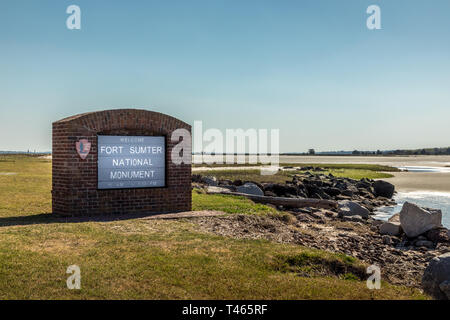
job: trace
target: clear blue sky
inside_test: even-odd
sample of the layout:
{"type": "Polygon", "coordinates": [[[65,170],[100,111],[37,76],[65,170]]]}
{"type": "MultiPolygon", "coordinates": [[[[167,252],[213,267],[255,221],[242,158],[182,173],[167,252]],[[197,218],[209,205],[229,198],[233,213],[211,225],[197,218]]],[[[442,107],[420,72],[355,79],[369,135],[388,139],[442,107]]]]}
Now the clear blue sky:
{"type": "Polygon", "coordinates": [[[413,148],[450,145],[450,0],[421,1],[403,0],[388,1],[342,0],[279,1],[249,0],[114,1],[88,0],[1,0],[0,5],[0,150],[51,150],[51,123],[69,115],[112,108],[145,108],[169,114],[192,124],[194,120],[203,120],[205,128],[280,128],[281,151],[332,150],[413,148]],[[371,3],[381,6],[382,30],[369,31],[366,27],[366,9],[371,3]],[[80,5],[82,13],[82,30],[66,29],[66,8],[72,4],[80,5]]]}

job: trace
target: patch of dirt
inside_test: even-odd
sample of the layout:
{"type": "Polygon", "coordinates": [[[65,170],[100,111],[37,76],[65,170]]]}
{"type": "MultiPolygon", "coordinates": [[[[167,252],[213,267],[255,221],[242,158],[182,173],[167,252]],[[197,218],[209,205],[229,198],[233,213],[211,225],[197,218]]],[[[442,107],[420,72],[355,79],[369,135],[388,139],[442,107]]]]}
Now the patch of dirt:
{"type": "Polygon", "coordinates": [[[36,252],[62,253],[72,252],[75,253],[80,251],[80,249],[96,246],[96,241],[88,239],[80,238],[72,238],[72,239],[65,237],[61,237],[56,239],[50,239],[40,242],[36,242],[32,245],[28,247],[31,251],[36,252]]]}
{"type": "Polygon", "coordinates": [[[231,215],[226,217],[214,218],[210,218],[206,217],[193,219],[191,221],[200,226],[200,229],[208,232],[212,232],[219,235],[237,238],[258,239],[266,239],[279,242],[293,242],[295,239],[295,231],[288,225],[279,220],[253,215],[231,215]]]}
{"type": "Polygon", "coordinates": [[[232,215],[220,217],[203,217],[190,220],[197,225],[201,231],[207,232],[229,237],[251,239],[266,239],[272,241],[301,245],[307,247],[342,253],[355,257],[369,265],[375,264],[381,268],[382,279],[394,284],[404,285],[419,288],[424,270],[430,260],[448,249],[444,247],[439,250],[413,249],[408,250],[398,249],[391,245],[384,244],[380,234],[371,230],[371,224],[365,224],[357,222],[344,222],[322,210],[311,215],[304,213],[296,213],[297,217],[292,223],[268,217],[247,215],[232,215]]]}
{"type": "Polygon", "coordinates": [[[217,211],[210,211],[204,210],[202,211],[192,211],[173,213],[155,214],[141,219],[144,219],[142,220],[151,219],[172,219],[191,218],[204,217],[219,216],[227,214],[225,212],[217,211]]]}
{"type": "Polygon", "coordinates": [[[103,224],[106,229],[122,234],[126,234],[130,235],[135,234],[147,234],[150,232],[160,232],[163,227],[165,233],[175,231],[174,225],[167,220],[188,219],[193,218],[222,216],[226,214],[225,212],[217,211],[205,211],[196,211],[172,213],[165,213],[149,215],[131,220],[119,221],[115,224],[107,223],[103,224]]]}

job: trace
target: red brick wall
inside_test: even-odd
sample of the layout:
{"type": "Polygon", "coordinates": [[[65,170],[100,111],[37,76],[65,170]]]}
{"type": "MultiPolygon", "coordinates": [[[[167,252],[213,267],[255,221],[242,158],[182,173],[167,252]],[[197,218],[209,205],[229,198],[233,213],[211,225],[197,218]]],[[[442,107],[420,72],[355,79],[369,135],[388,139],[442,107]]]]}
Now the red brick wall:
{"type": "MultiPolygon", "coordinates": [[[[73,216],[106,214],[149,213],[187,211],[191,210],[191,164],[174,165],[171,160],[171,150],[177,142],[173,143],[170,139],[173,131],[179,128],[184,128],[191,132],[191,126],[179,120],[164,114],[143,110],[125,109],[89,113],[73,116],[53,123],[52,170],[52,198],[53,214],[73,216]],[[153,135],[166,137],[166,187],[162,188],[126,189],[112,190],[97,190],[97,135],[153,135]],[[76,142],[82,139],[87,139],[91,144],[91,151],[85,160],[81,159],[76,150],[76,142]]],[[[192,150],[186,150],[190,155],[192,150]]]]}

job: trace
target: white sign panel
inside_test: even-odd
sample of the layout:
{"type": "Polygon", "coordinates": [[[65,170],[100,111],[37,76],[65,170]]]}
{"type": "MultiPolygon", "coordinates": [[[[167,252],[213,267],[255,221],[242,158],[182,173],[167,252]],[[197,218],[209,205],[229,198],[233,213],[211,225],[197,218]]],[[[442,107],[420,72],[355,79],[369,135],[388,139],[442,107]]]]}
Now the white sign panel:
{"type": "Polygon", "coordinates": [[[144,188],[151,187],[165,187],[165,137],[161,136],[98,136],[98,189],[144,188]]]}

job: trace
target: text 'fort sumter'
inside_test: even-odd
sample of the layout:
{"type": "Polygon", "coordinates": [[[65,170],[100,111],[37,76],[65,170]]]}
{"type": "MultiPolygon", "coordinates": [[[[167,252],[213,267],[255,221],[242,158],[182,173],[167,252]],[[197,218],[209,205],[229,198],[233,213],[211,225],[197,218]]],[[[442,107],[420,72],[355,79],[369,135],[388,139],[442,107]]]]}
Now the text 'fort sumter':
{"type": "Polygon", "coordinates": [[[98,189],[125,188],[160,187],[165,186],[165,137],[147,136],[98,136],[98,189]]]}

